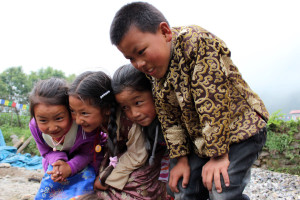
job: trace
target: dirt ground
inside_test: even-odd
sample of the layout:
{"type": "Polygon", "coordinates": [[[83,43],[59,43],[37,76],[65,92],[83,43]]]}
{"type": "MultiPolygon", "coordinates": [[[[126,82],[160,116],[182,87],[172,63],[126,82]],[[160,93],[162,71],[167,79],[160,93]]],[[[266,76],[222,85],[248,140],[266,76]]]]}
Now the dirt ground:
{"type": "Polygon", "coordinates": [[[0,169],[0,200],[29,200],[34,199],[34,197],[39,188],[40,184],[40,180],[42,179],[43,175],[43,174],[42,170],[27,170],[24,168],[12,167],[8,167],[10,166],[4,167],[2,166],[0,169]]]}

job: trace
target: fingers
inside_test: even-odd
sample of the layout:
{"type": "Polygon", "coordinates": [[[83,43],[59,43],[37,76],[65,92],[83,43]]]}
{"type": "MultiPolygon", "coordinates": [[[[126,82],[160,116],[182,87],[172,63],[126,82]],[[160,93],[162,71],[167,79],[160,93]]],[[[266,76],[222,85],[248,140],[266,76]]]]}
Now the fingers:
{"type": "Polygon", "coordinates": [[[204,167],[202,173],[203,185],[210,191],[212,190],[212,186],[213,176],[214,173],[210,171],[207,171],[204,167]]]}
{"type": "Polygon", "coordinates": [[[186,170],[183,175],[182,187],[185,188],[187,187],[189,181],[190,175],[190,170],[186,170]]]}
{"type": "Polygon", "coordinates": [[[178,178],[173,177],[175,176],[170,176],[169,183],[170,188],[172,192],[174,192],[178,193],[179,191],[177,186],[178,180],[178,178]]]}
{"type": "Polygon", "coordinates": [[[62,165],[64,161],[60,160],[55,161],[57,162],[52,163],[52,166],[57,166],[62,165]]]}
{"type": "Polygon", "coordinates": [[[227,188],[228,187],[230,186],[230,181],[228,173],[228,171],[224,169],[221,171],[224,181],[224,182],[227,188]]]}
{"type": "MultiPolygon", "coordinates": [[[[217,192],[220,193],[222,192],[222,189],[220,177],[220,172],[219,171],[215,171],[214,174],[214,181],[217,192]]],[[[212,188],[212,185],[209,186],[212,188]]],[[[211,189],[210,190],[211,192],[211,189]]]]}

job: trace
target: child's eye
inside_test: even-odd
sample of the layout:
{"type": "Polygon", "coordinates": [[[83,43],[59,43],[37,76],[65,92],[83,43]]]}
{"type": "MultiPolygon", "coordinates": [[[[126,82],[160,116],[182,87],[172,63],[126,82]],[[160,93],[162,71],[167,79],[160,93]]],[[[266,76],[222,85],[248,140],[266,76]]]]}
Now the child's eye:
{"type": "Polygon", "coordinates": [[[56,119],[57,121],[61,121],[65,118],[61,117],[57,117],[56,119]]]}
{"type": "Polygon", "coordinates": [[[126,106],[122,106],[122,110],[126,111],[127,109],[128,111],[128,107],[126,106]]]}
{"type": "Polygon", "coordinates": [[[81,114],[86,116],[87,115],[89,114],[86,112],[82,112],[81,114]]]}
{"type": "Polygon", "coordinates": [[[138,101],[134,104],[138,105],[142,104],[142,101],[138,101]]]}
{"type": "Polygon", "coordinates": [[[37,121],[41,122],[39,123],[46,123],[48,121],[46,120],[41,119],[37,121]]]}
{"type": "Polygon", "coordinates": [[[139,53],[137,54],[142,55],[144,53],[145,49],[143,49],[137,52],[139,53]]]}

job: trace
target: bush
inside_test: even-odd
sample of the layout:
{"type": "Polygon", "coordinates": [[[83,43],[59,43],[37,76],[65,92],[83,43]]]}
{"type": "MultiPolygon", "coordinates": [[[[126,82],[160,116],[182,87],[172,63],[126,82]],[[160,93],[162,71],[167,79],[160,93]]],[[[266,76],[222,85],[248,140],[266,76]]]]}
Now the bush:
{"type": "MultiPolygon", "coordinates": [[[[10,113],[0,113],[0,126],[5,125],[9,125],[13,127],[18,127],[18,122],[16,113],[12,113],[14,112],[10,113]]],[[[19,115],[20,121],[22,127],[28,127],[28,124],[30,120],[30,116],[28,115],[19,115]]]]}
{"type": "Polygon", "coordinates": [[[263,150],[270,152],[270,156],[267,161],[268,169],[275,171],[293,174],[300,175],[300,168],[298,165],[300,161],[299,150],[299,144],[300,124],[300,120],[296,121],[293,120],[287,121],[282,120],[282,114],[277,111],[271,115],[267,125],[268,130],[268,134],[266,144],[263,150]]]}
{"type": "MultiPolygon", "coordinates": [[[[13,144],[10,136],[12,135],[16,135],[20,140],[23,136],[25,142],[31,135],[31,133],[28,126],[30,118],[30,116],[22,115],[20,116],[20,120],[22,124],[22,127],[18,127],[17,117],[15,113],[0,113],[0,128],[7,146],[13,146],[13,144]]],[[[40,155],[40,154],[36,146],[34,139],[32,139],[29,145],[24,149],[23,153],[29,153],[32,155],[40,155]]]]}

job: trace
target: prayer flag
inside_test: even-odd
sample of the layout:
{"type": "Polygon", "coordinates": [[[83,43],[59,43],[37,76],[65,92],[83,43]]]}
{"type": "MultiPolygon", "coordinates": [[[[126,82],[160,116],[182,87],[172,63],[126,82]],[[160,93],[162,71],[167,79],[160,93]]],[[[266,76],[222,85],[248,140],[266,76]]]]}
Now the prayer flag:
{"type": "Polygon", "coordinates": [[[5,102],[5,100],[4,99],[0,99],[0,104],[4,104],[5,102]]]}
{"type": "Polygon", "coordinates": [[[6,100],[5,101],[4,105],[8,106],[9,102],[10,101],[6,100]]]}
{"type": "Polygon", "coordinates": [[[11,106],[14,107],[16,107],[16,103],[14,101],[11,106]]]}

